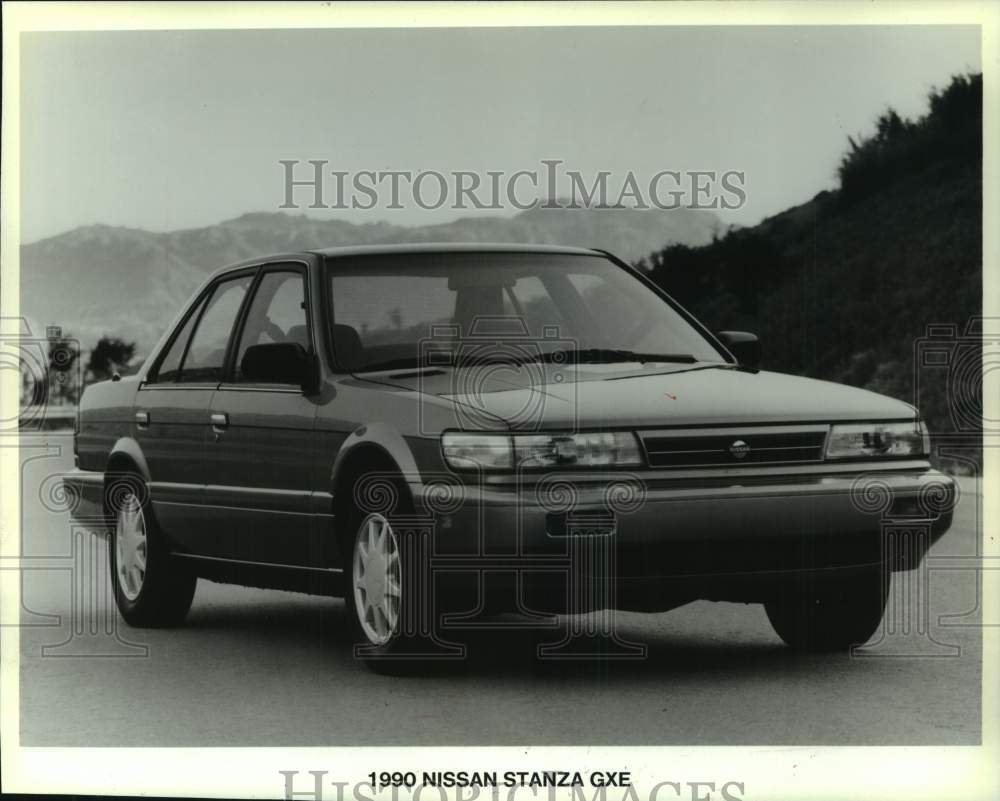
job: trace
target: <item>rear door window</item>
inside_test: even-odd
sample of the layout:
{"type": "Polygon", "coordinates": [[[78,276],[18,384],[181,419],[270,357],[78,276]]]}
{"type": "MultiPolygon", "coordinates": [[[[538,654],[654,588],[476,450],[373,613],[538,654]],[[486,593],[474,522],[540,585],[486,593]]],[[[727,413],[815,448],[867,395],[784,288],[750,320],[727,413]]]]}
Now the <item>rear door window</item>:
{"type": "Polygon", "coordinates": [[[221,381],[228,344],[240,309],[252,279],[252,274],[219,283],[201,316],[181,365],[179,381],[185,383],[221,381]]]}
{"type": "Polygon", "coordinates": [[[202,300],[183,323],[160,363],[153,381],[155,383],[171,383],[178,380],[180,373],[180,367],[194,328],[206,301],[202,300]]]}

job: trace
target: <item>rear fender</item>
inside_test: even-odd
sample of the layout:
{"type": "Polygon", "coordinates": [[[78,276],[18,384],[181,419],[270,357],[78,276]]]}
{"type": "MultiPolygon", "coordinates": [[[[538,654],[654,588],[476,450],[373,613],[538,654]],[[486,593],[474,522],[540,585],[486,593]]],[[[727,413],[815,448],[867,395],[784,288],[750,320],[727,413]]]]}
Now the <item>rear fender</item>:
{"type": "MultiPolygon", "coordinates": [[[[143,503],[147,501],[148,485],[151,479],[147,462],[138,443],[131,437],[121,437],[115,442],[108,459],[104,478],[105,498],[112,501],[119,495],[112,490],[116,483],[127,477],[138,475],[144,484],[138,490],[143,503]]],[[[110,513],[114,513],[113,508],[110,513]]]]}

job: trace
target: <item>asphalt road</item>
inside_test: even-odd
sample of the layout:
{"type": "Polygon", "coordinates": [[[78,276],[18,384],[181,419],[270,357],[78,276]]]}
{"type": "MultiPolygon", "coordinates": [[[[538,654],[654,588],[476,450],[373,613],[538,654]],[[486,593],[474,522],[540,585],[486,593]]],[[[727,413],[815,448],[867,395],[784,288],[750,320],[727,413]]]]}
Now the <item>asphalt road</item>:
{"type": "Polygon", "coordinates": [[[497,632],[469,635],[470,658],[461,670],[406,678],[376,675],[354,661],[345,642],[342,601],[200,582],[187,624],[172,630],[132,630],[107,610],[91,580],[75,581],[79,576],[105,575],[105,553],[92,536],[73,533],[67,513],[59,508],[55,476],[72,465],[70,439],[61,434],[22,438],[22,482],[21,743],[30,746],[242,746],[610,744],[766,745],[890,745],[977,744],[980,738],[981,644],[975,573],[961,557],[975,556],[978,522],[976,482],[966,478],[953,529],[931,553],[927,625],[903,611],[894,630],[877,634],[865,655],[795,656],[779,642],[760,606],[699,602],[665,614],[619,614],[618,629],[625,638],[648,645],[643,661],[566,663],[537,661],[534,646],[553,633],[497,632]]]}

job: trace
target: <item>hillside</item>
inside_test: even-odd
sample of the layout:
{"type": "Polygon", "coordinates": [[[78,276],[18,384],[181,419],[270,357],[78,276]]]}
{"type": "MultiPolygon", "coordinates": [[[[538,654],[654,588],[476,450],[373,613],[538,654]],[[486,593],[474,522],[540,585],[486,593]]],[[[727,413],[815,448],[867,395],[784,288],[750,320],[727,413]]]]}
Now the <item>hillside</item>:
{"type": "Polygon", "coordinates": [[[766,220],[756,227],[736,230],[704,247],[671,246],[642,261],[656,281],[714,329],[744,329],[758,332],[764,344],[765,368],[839,381],[918,403],[934,432],[956,434],[968,429],[968,421],[981,415],[981,342],[951,342],[951,368],[919,365],[915,356],[929,325],[952,325],[961,336],[971,319],[981,314],[982,225],[981,134],[981,77],[957,77],[945,91],[931,95],[929,113],[918,120],[901,120],[891,109],[878,120],[875,134],[859,142],[851,139],[840,170],[841,187],[766,220]]]}
{"type": "Polygon", "coordinates": [[[59,324],[89,349],[105,333],[136,341],[141,353],[153,344],[174,313],[207,273],[223,265],[258,255],[300,249],[346,245],[432,241],[519,242],[603,247],[632,260],[670,243],[708,244],[721,225],[711,212],[687,210],[653,211],[623,209],[553,210],[532,209],[510,218],[491,217],[465,218],[449,223],[418,227],[404,227],[381,222],[357,224],[276,213],[253,213],[206,228],[160,233],[98,225],[81,228],[21,247],[21,312],[38,325],[59,324]]]}

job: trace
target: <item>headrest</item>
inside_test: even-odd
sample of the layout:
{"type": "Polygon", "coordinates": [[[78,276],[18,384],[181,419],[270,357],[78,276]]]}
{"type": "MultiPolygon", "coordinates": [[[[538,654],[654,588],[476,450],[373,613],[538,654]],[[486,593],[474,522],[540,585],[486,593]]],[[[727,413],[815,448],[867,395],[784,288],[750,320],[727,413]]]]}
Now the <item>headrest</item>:
{"type": "Polygon", "coordinates": [[[363,364],[363,347],[359,334],[352,326],[335,323],[332,327],[332,333],[334,356],[338,365],[344,369],[351,370],[363,364]]]}

